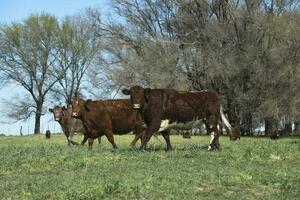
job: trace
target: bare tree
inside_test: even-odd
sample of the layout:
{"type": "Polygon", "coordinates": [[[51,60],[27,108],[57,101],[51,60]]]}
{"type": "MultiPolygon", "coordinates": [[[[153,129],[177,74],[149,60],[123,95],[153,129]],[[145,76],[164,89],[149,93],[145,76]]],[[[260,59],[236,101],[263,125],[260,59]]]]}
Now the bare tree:
{"type": "Polygon", "coordinates": [[[60,68],[59,70],[63,72],[62,74],[58,73],[59,76],[61,76],[56,86],[52,88],[52,93],[56,100],[60,101],[62,96],[66,102],[70,102],[72,98],[82,95],[83,80],[88,68],[91,64],[95,56],[99,53],[100,41],[101,37],[94,37],[93,27],[91,27],[84,15],[68,16],[63,20],[60,27],[58,43],[59,47],[58,58],[60,68]]]}
{"type": "Polygon", "coordinates": [[[106,42],[105,52],[109,55],[100,61],[109,67],[104,68],[105,73],[113,88],[118,88],[124,85],[138,84],[153,87],[167,87],[197,90],[206,89],[214,89],[222,96],[223,104],[231,122],[241,127],[244,133],[253,134],[255,129],[272,120],[276,128],[279,121],[285,121],[288,125],[292,120],[299,119],[299,73],[299,29],[294,27],[299,27],[299,1],[268,1],[255,0],[251,1],[226,0],[214,1],[201,0],[181,1],[174,0],[136,1],[127,1],[113,0],[113,7],[116,15],[120,17],[120,21],[110,21],[100,26],[105,34],[106,42]]]}
{"type": "Polygon", "coordinates": [[[43,107],[46,97],[50,90],[60,77],[54,76],[55,72],[57,73],[57,57],[59,50],[57,45],[58,25],[57,19],[53,16],[44,13],[39,15],[31,15],[21,23],[13,23],[9,25],[5,25],[1,27],[0,36],[0,59],[1,75],[12,83],[17,84],[23,88],[30,96],[26,96],[26,102],[22,98],[17,107],[13,107],[8,116],[17,119],[24,119],[29,118],[33,113],[35,116],[35,124],[34,133],[36,134],[40,133],[40,121],[43,111],[43,107]],[[20,113],[22,117],[19,116],[20,113]]]}

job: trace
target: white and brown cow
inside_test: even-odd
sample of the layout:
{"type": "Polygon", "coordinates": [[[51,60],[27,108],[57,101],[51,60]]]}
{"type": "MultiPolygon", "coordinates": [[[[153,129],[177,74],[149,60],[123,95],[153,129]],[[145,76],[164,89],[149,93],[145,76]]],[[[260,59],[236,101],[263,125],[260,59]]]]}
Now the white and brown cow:
{"type": "MultiPolygon", "coordinates": [[[[72,108],[68,108],[57,106],[53,107],[55,108],[49,108],[49,112],[53,113],[54,117],[54,120],[58,122],[60,125],[64,134],[66,135],[68,143],[68,145],[73,144],[73,145],[77,145],[78,143],[72,140],[74,134],[77,133],[82,133],[84,136],[84,138],[81,144],[84,145],[88,138],[87,137],[87,131],[82,122],[81,121],[81,120],[73,118],[72,115],[72,108]]],[[[100,144],[101,139],[102,138],[98,138],[100,144]]]]}

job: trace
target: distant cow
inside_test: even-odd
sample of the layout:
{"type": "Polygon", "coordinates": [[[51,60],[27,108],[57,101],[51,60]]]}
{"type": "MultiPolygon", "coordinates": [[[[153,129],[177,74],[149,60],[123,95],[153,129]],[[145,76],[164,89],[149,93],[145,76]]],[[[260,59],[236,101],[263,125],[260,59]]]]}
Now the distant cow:
{"type": "Polygon", "coordinates": [[[72,105],[72,115],[74,118],[81,119],[84,125],[87,129],[88,133],[89,148],[92,148],[93,140],[103,135],[105,135],[114,148],[118,148],[114,141],[113,134],[125,134],[134,131],[135,137],[131,144],[131,145],[135,145],[137,141],[143,134],[145,129],[144,124],[139,113],[132,108],[131,104],[129,99],[111,100],[99,100],[95,101],[89,100],[84,100],[79,98],[73,100],[72,105]]]}
{"type": "MultiPolygon", "coordinates": [[[[176,123],[191,123],[200,119],[203,119],[211,134],[211,140],[208,149],[210,150],[219,148],[219,133],[218,126],[220,117],[230,131],[230,137],[236,141],[237,137],[233,131],[231,126],[222,111],[218,94],[216,92],[207,90],[196,92],[181,92],[171,89],[153,89],[147,88],[145,89],[139,86],[133,86],[135,87],[121,91],[126,95],[130,95],[131,101],[133,108],[139,110],[147,127],[142,143],[141,149],[146,149],[147,142],[149,141],[154,132],[158,132],[162,121],[167,120],[169,124],[176,123]]],[[[167,140],[167,149],[171,149],[172,147],[169,140],[167,140]]]]}
{"type": "Polygon", "coordinates": [[[274,130],[270,132],[269,135],[270,139],[274,140],[279,139],[280,133],[279,135],[279,131],[275,130],[274,130]]]}
{"type": "Polygon", "coordinates": [[[45,135],[46,139],[50,139],[51,134],[50,130],[46,130],[46,134],[45,135]]]}
{"type": "MultiPolygon", "coordinates": [[[[72,108],[68,108],[68,109],[63,106],[64,107],[56,106],[53,108],[49,108],[49,111],[53,113],[55,121],[57,121],[60,125],[62,129],[64,134],[66,135],[68,143],[68,145],[72,144],[74,145],[79,143],[75,142],[72,140],[74,133],[82,133],[84,136],[84,138],[82,142],[81,141],[82,146],[87,140],[87,132],[82,123],[81,120],[72,118],[72,108]]],[[[99,138],[99,142],[100,144],[100,140],[99,138]]]]}

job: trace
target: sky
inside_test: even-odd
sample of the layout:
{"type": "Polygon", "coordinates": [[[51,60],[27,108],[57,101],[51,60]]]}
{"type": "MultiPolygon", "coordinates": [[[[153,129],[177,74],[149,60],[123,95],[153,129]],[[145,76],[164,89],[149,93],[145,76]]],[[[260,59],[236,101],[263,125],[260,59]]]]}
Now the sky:
{"type": "MultiPolygon", "coordinates": [[[[16,22],[21,21],[28,17],[31,14],[35,14],[45,12],[55,15],[58,19],[62,19],[65,15],[72,15],[84,11],[85,8],[91,7],[95,7],[99,8],[102,12],[102,18],[105,13],[108,12],[110,0],[0,0],[0,24],[8,24],[12,22],[16,22]]],[[[13,122],[1,115],[1,110],[0,113],[0,134],[13,135],[19,135],[20,131],[20,127],[22,126],[22,131],[24,135],[32,134],[34,129],[34,119],[32,118],[24,122],[20,121],[18,122],[13,122]]],[[[41,130],[44,134],[48,128],[51,132],[57,132],[61,130],[59,124],[53,120],[52,114],[48,113],[42,117],[41,122],[41,130]]],[[[8,99],[16,94],[21,94],[25,91],[22,88],[14,86],[6,86],[0,89],[0,111],[2,107],[3,109],[2,99],[8,99]]],[[[49,108],[44,108],[47,110],[49,108]]]]}
{"type": "Polygon", "coordinates": [[[52,14],[60,18],[64,17],[66,15],[71,15],[81,11],[88,7],[98,7],[102,9],[106,9],[109,4],[110,0],[0,0],[0,23],[9,23],[9,22],[22,20],[32,13],[36,14],[44,11],[52,14]]]}

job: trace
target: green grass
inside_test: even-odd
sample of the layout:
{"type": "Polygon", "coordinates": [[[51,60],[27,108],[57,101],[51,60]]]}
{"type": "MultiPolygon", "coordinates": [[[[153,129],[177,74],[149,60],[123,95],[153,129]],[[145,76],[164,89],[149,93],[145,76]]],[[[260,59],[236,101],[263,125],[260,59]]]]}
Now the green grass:
{"type": "MultiPolygon", "coordinates": [[[[64,136],[54,136],[48,141],[42,136],[4,137],[0,137],[0,199],[149,199],[281,199],[299,199],[300,195],[300,139],[290,138],[273,141],[267,138],[244,138],[240,141],[232,142],[226,137],[220,137],[221,151],[207,152],[208,137],[195,136],[190,139],[184,139],[179,136],[171,136],[171,140],[174,150],[170,152],[164,151],[165,145],[163,138],[158,135],[158,139],[152,138],[149,147],[149,151],[141,152],[137,149],[129,149],[129,143],[133,139],[133,135],[114,137],[120,149],[114,151],[106,139],[99,145],[95,142],[92,151],[88,150],[87,146],[74,146],[68,147],[64,136]]],[[[82,136],[76,136],[75,141],[81,141],[82,136]]]]}

